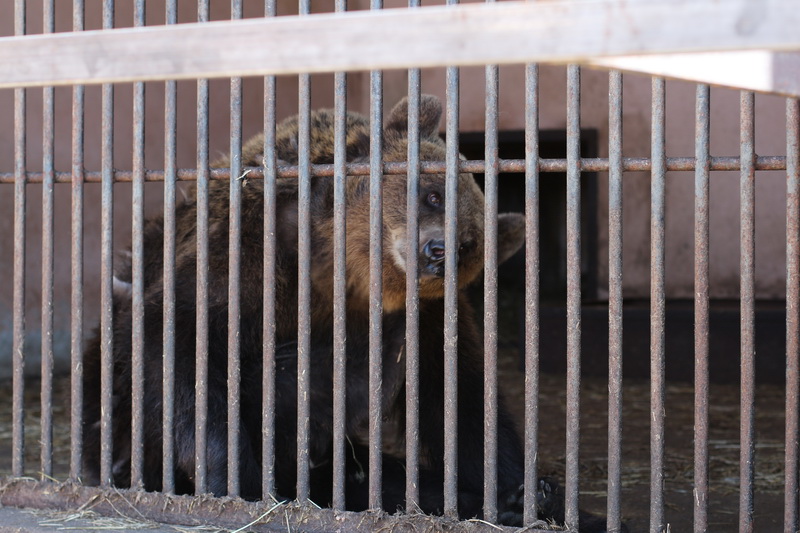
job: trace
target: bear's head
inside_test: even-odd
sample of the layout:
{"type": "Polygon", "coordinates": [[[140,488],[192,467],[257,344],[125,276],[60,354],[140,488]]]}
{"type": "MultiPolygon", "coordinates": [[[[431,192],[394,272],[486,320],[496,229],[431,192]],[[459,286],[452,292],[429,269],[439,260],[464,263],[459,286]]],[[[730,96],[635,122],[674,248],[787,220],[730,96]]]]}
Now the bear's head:
{"type": "MultiPolygon", "coordinates": [[[[421,299],[442,298],[444,293],[445,222],[446,178],[444,174],[420,174],[418,211],[419,237],[417,242],[419,279],[421,299]]],[[[409,267],[407,259],[407,196],[405,175],[386,175],[384,179],[383,202],[384,236],[384,309],[389,310],[401,308],[405,305],[405,275],[409,267]]],[[[484,195],[470,173],[462,173],[458,176],[457,227],[458,286],[463,288],[474,280],[483,269],[485,226],[484,195]]],[[[419,113],[420,160],[445,161],[447,148],[438,133],[442,110],[441,102],[434,96],[422,95],[419,113]]],[[[385,161],[406,161],[408,148],[408,101],[404,98],[391,111],[384,124],[383,157],[385,161]]],[[[524,242],[524,215],[517,213],[505,213],[498,216],[498,263],[503,262],[520,249],[524,242]]]]}
{"type": "MultiPolygon", "coordinates": [[[[417,243],[420,299],[440,299],[444,293],[444,279],[446,178],[444,174],[421,174],[418,207],[419,238],[417,243]]],[[[388,174],[383,177],[383,292],[384,311],[395,311],[405,307],[407,259],[407,176],[403,174],[388,174]]],[[[346,193],[348,306],[368,303],[369,287],[369,258],[371,251],[369,228],[370,197],[368,176],[359,175],[347,177],[346,193]]],[[[463,288],[474,280],[484,267],[485,197],[470,172],[458,175],[457,227],[458,243],[458,286],[463,288]]],[[[312,218],[318,233],[326,244],[315,251],[314,281],[321,290],[331,290],[331,279],[333,220],[333,179],[316,177],[312,182],[312,208],[318,216],[312,218]]],[[[420,160],[446,161],[446,146],[438,133],[443,108],[437,97],[422,95],[419,116],[420,160]]],[[[408,100],[403,98],[392,110],[383,124],[383,160],[387,162],[406,161],[408,149],[408,100]]],[[[331,109],[312,112],[310,119],[310,162],[314,164],[333,163],[335,115],[331,109]]],[[[365,116],[350,112],[346,118],[346,158],[349,163],[368,163],[370,152],[370,125],[365,116]]],[[[517,213],[505,213],[498,216],[498,265],[518,251],[524,243],[524,215],[517,213]]],[[[276,130],[276,150],[279,163],[293,165],[298,163],[298,118],[292,117],[282,122],[276,130]]],[[[243,164],[261,165],[263,138],[256,138],[245,146],[243,164]]]]}

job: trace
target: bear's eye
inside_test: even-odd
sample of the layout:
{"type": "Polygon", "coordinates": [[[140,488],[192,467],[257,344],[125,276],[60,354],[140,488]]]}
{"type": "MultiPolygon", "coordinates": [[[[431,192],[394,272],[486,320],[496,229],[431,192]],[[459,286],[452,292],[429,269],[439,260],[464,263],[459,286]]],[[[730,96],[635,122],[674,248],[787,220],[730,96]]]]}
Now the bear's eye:
{"type": "Polygon", "coordinates": [[[441,195],[437,192],[430,192],[427,197],[427,200],[428,204],[434,207],[438,207],[441,205],[442,201],[441,195]]]}

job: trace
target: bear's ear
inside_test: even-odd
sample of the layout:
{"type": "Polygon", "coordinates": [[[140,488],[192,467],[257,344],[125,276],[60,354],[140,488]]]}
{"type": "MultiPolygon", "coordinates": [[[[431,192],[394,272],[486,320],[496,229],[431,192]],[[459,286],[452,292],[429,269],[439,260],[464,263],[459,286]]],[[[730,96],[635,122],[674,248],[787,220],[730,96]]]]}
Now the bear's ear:
{"type": "Polygon", "coordinates": [[[523,245],[525,241],[525,218],[523,214],[519,213],[502,213],[498,215],[497,260],[498,265],[503,263],[518,251],[523,245]]]}
{"type": "MultiPolygon", "coordinates": [[[[437,135],[442,113],[442,106],[438,98],[432,95],[421,95],[419,114],[420,138],[431,137],[437,135]]],[[[403,98],[392,110],[385,122],[385,131],[395,131],[407,136],[408,124],[408,98],[403,98]]]]}

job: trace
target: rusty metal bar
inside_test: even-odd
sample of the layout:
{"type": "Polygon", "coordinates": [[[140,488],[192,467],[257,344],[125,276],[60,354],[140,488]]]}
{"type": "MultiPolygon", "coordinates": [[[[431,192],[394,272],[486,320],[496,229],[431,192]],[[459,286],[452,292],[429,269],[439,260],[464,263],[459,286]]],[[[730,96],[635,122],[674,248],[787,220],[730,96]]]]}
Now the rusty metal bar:
{"type": "Polygon", "coordinates": [[[458,503],[457,498],[458,474],[457,470],[458,452],[458,319],[457,300],[458,296],[457,263],[458,236],[457,229],[458,160],[459,112],[459,70],[455,67],[448,67],[446,75],[446,148],[445,219],[445,272],[444,295],[444,449],[444,515],[454,519],[458,517],[458,503]]]}
{"type": "MultiPolygon", "coordinates": [[[[24,470],[24,383],[25,317],[25,260],[26,238],[25,232],[26,182],[25,170],[26,166],[26,93],[25,89],[14,89],[14,264],[13,287],[13,337],[12,372],[13,376],[12,407],[12,474],[20,477],[24,470]]],[[[23,35],[25,31],[25,0],[15,0],[14,9],[14,21],[15,35],[23,35]]]]}
{"type": "MultiPolygon", "coordinates": [[[[382,506],[382,353],[383,334],[382,321],[383,299],[382,266],[383,244],[383,228],[382,155],[383,141],[382,137],[383,79],[381,71],[370,71],[370,171],[369,175],[370,205],[369,209],[370,243],[369,328],[369,499],[369,508],[381,510],[382,506]]],[[[383,6],[382,0],[371,0],[371,10],[380,10],[383,6]]]]}
{"type": "MultiPolygon", "coordinates": [[[[297,376],[298,405],[297,420],[297,500],[305,503],[308,499],[310,490],[309,469],[309,422],[310,408],[308,394],[310,387],[310,362],[311,344],[310,335],[311,323],[310,312],[311,292],[310,269],[311,260],[310,211],[310,191],[311,183],[310,160],[310,100],[311,82],[309,74],[300,74],[298,82],[299,86],[298,181],[298,349],[297,376]]],[[[302,15],[310,14],[310,0],[300,0],[299,10],[302,15]]]]}
{"type": "MultiPolygon", "coordinates": [[[[163,296],[163,367],[162,432],[163,436],[162,455],[162,491],[168,493],[175,492],[175,479],[174,468],[176,443],[174,438],[175,386],[176,282],[175,274],[176,264],[176,219],[177,129],[177,89],[175,81],[166,81],[165,86],[165,123],[164,168],[165,172],[164,191],[163,296]]],[[[166,24],[177,24],[177,0],[168,0],[166,7],[166,24]]]]}
{"type": "Polygon", "coordinates": [[[696,91],[695,153],[698,162],[695,177],[695,315],[695,364],[694,439],[694,533],[704,533],[708,527],[708,507],[709,485],[708,474],[709,400],[709,207],[710,149],[710,90],[708,85],[698,85],[696,91]]]}
{"type": "Polygon", "coordinates": [[[755,121],[754,96],[752,92],[742,91],[740,98],[740,144],[742,165],[740,187],[740,217],[741,221],[740,236],[740,278],[741,375],[740,398],[741,403],[740,434],[740,488],[739,529],[740,533],[752,533],[754,528],[753,517],[753,492],[755,449],[754,419],[755,385],[755,187],[754,159],[755,155],[755,121]]]}
{"type": "MultiPolygon", "coordinates": [[[[84,86],[74,86],[72,92],[72,118],[71,191],[72,200],[71,211],[71,317],[70,350],[71,363],[70,386],[70,480],[74,482],[80,479],[81,473],[82,451],[83,367],[83,234],[83,192],[84,170],[83,166],[84,136],[84,86]]],[[[84,24],[84,0],[73,0],[73,31],[82,31],[84,24]]]]}
{"type": "Polygon", "coordinates": [[[538,446],[539,344],[539,259],[539,94],[538,64],[528,64],[525,71],[525,148],[526,152],[525,179],[525,216],[526,220],[525,257],[525,416],[524,443],[525,456],[524,475],[524,485],[527,489],[524,495],[524,525],[530,527],[537,518],[537,504],[536,491],[530,489],[538,486],[537,466],[538,446]]]}
{"type": "MultiPolygon", "coordinates": [[[[54,89],[46,86],[43,90],[43,170],[44,180],[42,192],[42,241],[41,338],[41,474],[43,478],[52,477],[53,427],[53,409],[52,402],[54,354],[53,350],[54,258],[54,200],[53,196],[54,172],[54,89]]],[[[54,0],[45,0],[43,4],[43,33],[51,33],[55,32],[54,9],[54,0]]]]}
{"type": "MultiPolygon", "coordinates": [[[[113,234],[113,137],[114,111],[114,87],[106,83],[102,88],[101,158],[102,162],[101,201],[101,367],[101,467],[100,483],[103,487],[112,484],[112,422],[113,400],[113,234]]],[[[112,29],[114,24],[114,0],[103,0],[103,29],[112,29]]]]}
{"type": "MultiPolygon", "coordinates": [[[[393,516],[383,513],[365,513],[343,512],[330,509],[316,509],[311,514],[308,507],[286,504],[275,505],[271,503],[236,501],[212,498],[198,499],[190,496],[143,492],[136,494],[134,499],[123,491],[107,490],[73,484],[56,484],[25,479],[4,480],[0,488],[0,501],[1,505],[72,511],[90,504],[93,512],[110,517],[125,517],[140,521],[145,520],[190,527],[194,526],[233,530],[248,524],[247,530],[261,532],[294,530],[298,528],[310,531],[341,531],[371,533],[401,527],[417,531],[434,530],[446,530],[455,533],[497,533],[497,526],[475,521],[464,524],[454,524],[443,519],[425,515],[393,516]]],[[[530,533],[547,533],[541,529],[529,529],[530,533]]]]}
{"type": "MultiPolygon", "coordinates": [[[[242,174],[241,156],[242,142],[242,78],[230,78],[230,186],[228,292],[228,326],[227,387],[228,391],[227,406],[228,434],[227,445],[228,457],[227,474],[228,496],[238,496],[240,492],[240,380],[241,376],[240,357],[240,274],[241,252],[241,187],[239,178],[242,174]]],[[[231,0],[231,20],[242,19],[242,0],[231,0]]]]}
{"type": "Polygon", "coordinates": [[[787,143],[787,242],[786,345],[786,356],[787,364],[786,373],[785,474],[784,527],[786,533],[797,531],[800,520],[798,516],[798,496],[800,492],[798,488],[798,440],[800,429],[798,410],[800,410],[800,167],[800,99],[787,99],[786,107],[787,143]]]}
{"type": "MultiPolygon", "coordinates": [[[[144,226],[145,136],[145,87],[143,82],[133,83],[133,147],[132,168],[133,174],[132,197],[131,301],[132,311],[132,339],[131,372],[132,387],[131,408],[131,487],[142,489],[144,472],[144,389],[145,385],[144,370],[144,226]]],[[[134,26],[142,28],[145,24],[145,0],[135,0],[134,5],[134,26]]]]}
{"type": "Polygon", "coordinates": [[[651,357],[651,435],[650,442],[651,452],[650,529],[651,533],[661,533],[665,527],[663,491],[664,485],[664,421],[665,417],[664,396],[665,320],[665,294],[664,289],[665,267],[665,225],[664,221],[665,209],[666,160],[665,137],[665,82],[663,78],[652,78],[652,95],[651,154],[652,160],[651,181],[651,321],[650,329],[651,357]]]}
{"type": "Polygon", "coordinates": [[[566,435],[565,512],[565,526],[574,530],[578,529],[580,416],[581,296],[581,268],[580,191],[581,171],[579,166],[580,154],[580,66],[570,65],[567,69],[567,180],[566,186],[567,216],[566,224],[567,236],[567,382],[566,435]]]}
{"type": "MultiPolygon", "coordinates": [[[[196,192],[197,214],[196,317],[195,415],[195,478],[194,483],[195,494],[207,493],[207,424],[208,402],[208,266],[209,256],[208,234],[209,168],[209,85],[206,79],[197,80],[197,157],[197,177],[196,192]]],[[[197,17],[199,22],[206,22],[209,18],[209,0],[198,0],[197,17]]]]}
{"type": "MultiPolygon", "coordinates": [[[[419,463],[420,459],[419,404],[419,272],[417,268],[406,268],[406,342],[405,346],[406,366],[406,512],[411,513],[419,510],[419,463]]],[[[421,91],[421,73],[419,69],[413,69],[408,72],[408,161],[407,188],[406,265],[417,265],[419,257],[419,227],[420,153],[419,122],[421,91]]],[[[419,7],[419,0],[410,0],[409,7],[419,7]]]]}
{"type": "Polygon", "coordinates": [[[485,153],[486,166],[485,179],[485,218],[484,291],[484,505],[484,519],[490,522],[497,522],[497,464],[498,444],[497,440],[498,420],[497,348],[498,334],[498,282],[497,242],[498,234],[498,174],[499,170],[498,137],[498,107],[499,75],[497,66],[487,66],[485,70],[486,84],[485,153]]]}
{"type": "Polygon", "coordinates": [[[621,455],[622,437],[623,313],[623,191],[622,187],[623,92],[622,72],[612,70],[609,74],[609,240],[608,248],[609,266],[609,385],[608,428],[608,481],[607,526],[609,531],[617,533],[621,530],[621,478],[622,460],[621,455]]]}
{"type": "MultiPolygon", "coordinates": [[[[333,489],[332,508],[339,510],[345,510],[346,450],[346,334],[346,169],[347,75],[342,72],[336,72],[334,82],[335,113],[334,136],[334,164],[336,168],[334,179],[334,258],[333,285],[334,297],[333,352],[334,356],[333,383],[333,489]]],[[[337,12],[345,12],[347,8],[347,0],[337,0],[335,7],[337,12]]]]}
{"type": "MultiPolygon", "coordinates": [[[[755,170],[786,170],[786,156],[756,156],[755,170]]],[[[740,157],[711,157],[710,171],[740,171],[740,157]]],[[[666,160],[666,171],[696,171],[695,157],[671,157],[666,160]]],[[[604,158],[581,158],[580,163],[581,172],[609,172],[609,160],[604,158]]],[[[623,158],[623,172],[641,171],[646,173],[652,169],[650,158],[623,158]]],[[[565,173],[567,168],[567,159],[540,159],[539,163],[540,173],[565,173]]],[[[500,173],[521,173],[525,171],[525,159],[504,159],[499,162],[500,173]]],[[[422,161],[420,167],[420,174],[443,174],[446,169],[446,162],[422,161]]],[[[458,161],[459,172],[483,172],[485,168],[485,161],[481,160],[458,161]]],[[[406,174],[408,167],[407,162],[383,162],[383,173],[390,175],[406,174]]],[[[334,177],[334,164],[316,164],[311,166],[311,177],[334,177]]],[[[369,175],[369,163],[352,163],[345,166],[349,175],[369,175]]],[[[297,178],[299,174],[298,166],[278,166],[277,174],[279,178],[297,178]]],[[[197,176],[196,169],[179,169],[177,173],[177,181],[195,181],[197,176]]],[[[145,182],[159,182],[164,180],[164,172],[159,170],[148,170],[145,175],[145,182]]],[[[230,173],[229,169],[211,169],[209,177],[213,180],[228,180],[230,173]]],[[[117,170],[113,172],[115,182],[132,182],[132,171],[117,170]]],[[[42,183],[44,178],[41,172],[26,172],[26,181],[31,184],[42,183]]],[[[92,171],[86,173],[85,183],[100,183],[102,172],[92,171]]],[[[71,183],[71,174],[66,172],[55,172],[55,183],[71,183]]],[[[247,179],[263,179],[263,170],[249,166],[247,179]]],[[[0,173],[0,184],[14,184],[14,173],[0,173]]]]}
{"type": "MultiPolygon", "coordinates": [[[[264,193],[263,318],[262,435],[262,499],[268,500],[270,496],[275,498],[275,429],[276,394],[275,377],[276,368],[275,357],[276,342],[275,337],[276,311],[275,301],[276,295],[276,258],[277,254],[276,237],[277,228],[276,213],[276,179],[277,159],[275,149],[276,115],[276,80],[274,76],[267,76],[264,80],[264,143],[263,147],[264,161],[264,193]]],[[[276,0],[265,0],[265,16],[272,17],[277,15],[276,0]]]]}

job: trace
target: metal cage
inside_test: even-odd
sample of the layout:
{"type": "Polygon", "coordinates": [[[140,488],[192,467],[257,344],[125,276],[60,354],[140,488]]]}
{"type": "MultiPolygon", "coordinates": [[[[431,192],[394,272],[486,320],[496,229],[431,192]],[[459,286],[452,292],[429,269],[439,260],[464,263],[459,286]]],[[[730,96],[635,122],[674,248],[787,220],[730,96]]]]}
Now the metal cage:
{"type": "MultiPolygon", "coordinates": [[[[135,1],[129,28],[115,28],[115,2],[104,0],[98,30],[87,27],[84,0],[73,0],[71,31],[56,33],[56,5],[44,0],[42,34],[26,29],[26,0],[15,0],[14,34],[0,38],[0,88],[13,90],[13,132],[0,137],[14,161],[0,168],[0,194],[14,208],[2,214],[10,238],[1,240],[10,304],[2,307],[3,346],[11,363],[10,429],[0,491],[1,505],[71,510],[88,505],[100,513],[122,513],[170,523],[211,523],[223,527],[373,530],[385,527],[445,527],[423,515],[345,512],[346,414],[346,295],[344,194],[348,175],[369,176],[370,217],[369,336],[369,508],[381,509],[383,299],[381,280],[383,175],[407,175],[410,235],[419,234],[416,204],[421,176],[446,175],[446,243],[457,242],[458,173],[484,173],[486,241],[482,292],[484,443],[482,518],[462,527],[488,530],[498,528],[498,397],[505,386],[498,374],[498,334],[504,319],[498,305],[497,225],[498,191],[506,174],[521,173],[526,227],[521,306],[510,315],[523,324],[519,351],[524,371],[520,434],[524,447],[524,487],[536,487],[543,453],[541,366],[544,334],[540,274],[551,257],[540,257],[541,213],[540,183],[560,172],[564,178],[563,261],[564,373],[564,487],[566,528],[577,531],[580,484],[595,474],[581,470],[582,342],[588,306],[596,306],[607,336],[607,423],[604,483],[608,531],[619,531],[624,521],[624,444],[629,435],[649,432],[649,476],[638,487],[650,486],[647,507],[628,525],[648,523],[650,531],[666,531],[670,522],[665,502],[667,419],[674,406],[667,401],[667,261],[666,191],[669,172],[693,172],[694,196],[692,299],[693,353],[680,362],[693,365],[693,474],[682,486],[693,493],[690,506],[676,512],[692,516],[694,531],[715,530],[709,520],[714,453],[709,415],[711,330],[710,177],[715,171],[740,173],[739,289],[736,297],[740,323],[738,530],[769,528],[756,521],[756,344],[756,176],[760,171],[778,171],[786,183],[785,291],[785,425],[782,494],[784,531],[798,530],[798,358],[800,119],[797,82],[800,12],[791,0],[739,6],[711,1],[626,3],[617,0],[492,3],[387,9],[375,0],[359,12],[337,0],[333,13],[312,13],[311,1],[300,0],[296,15],[278,15],[279,2],[267,0],[262,13],[246,14],[241,0],[231,2],[229,21],[213,20],[208,0],[201,0],[179,25],[177,0],[167,0],[164,25],[146,25],[144,0],[135,1]],[[207,416],[196,415],[195,495],[175,495],[174,428],[176,315],[176,206],[181,205],[182,182],[197,183],[196,413],[208,413],[208,282],[209,185],[222,180],[230,182],[227,372],[227,494],[239,496],[240,382],[240,299],[242,182],[255,179],[264,183],[263,403],[262,502],[208,498],[207,416]],[[310,198],[314,178],[334,178],[334,293],[332,510],[309,505],[309,401],[312,337],[310,198]],[[275,474],[275,329],[276,184],[282,178],[298,182],[297,502],[277,503],[275,474]],[[649,174],[649,264],[646,325],[626,327],[626,335],[647,337],[649,391],[649,428],[623,425],[623,181],[636,172],[649,174]],[[163,479],[160,493],[143,491],[144,394],[145,224],[156,210],[144,198],[153,181],[163,196],[163,412],[163,479]],[[132,413],[131,490],[116,490],[112,478],[114,255],[123,243],[115,226],[115,183],[130,188],[132,337],[132,413]],[[419,131],[410,125],[407,162],[385,162],[381,157],[384,92],[398,93],[383,80],[403,68],[411,125],[418,119],[423,78],[434,71],[445,96],[446,160],[420,162],[419,131]],[[102,362],[100,487],[82,486],[83,352],[92,320],[83,317],[98,307],[102,362]],[[484,78],[484,158],[459,159],[460,67],[479,67],[484,78]],[[650,74],[649,155],[623,156],[623,70],[650,74]],[[540,149],[540,118],[547,104],[540,90],[540,65],[566,65],[564,155],[546,157],[540,149]],[[667,77],[696,81],[693,155],[667,156],[667,77]],[[333,163],[311,164],[309,140],[313,75],[326,72],[337,124],[333,163]],[[738,156],[711,156],[711,83],[740,88],[738,156]],[[601,172],[608,187],[592,203],[607,199],[599,251],[603,274],[591,295],[581,285],[587,271],[585,175],[601,172]],[[516,65],[523,84],[512,107],[522,118],[525,157],[500,158],[500,65],[516,65]],[[592,134],[582,128],[582,73],[609,80],[601,157],[588,157],[580,142],[592,134]],[[370,160],[346,163],[344,119],[355,89],[345,72],[360,72],[370,124],[370,160]],[[785,151],[757,156],[755,140],[756,90],[785,98],[785,151]],[[297,79],[299,161],[291,165],[276,159],[274,133],[282,108],[279,83],[297,79]],[[241,160],[244,116],[243,83],[260,84],[263,75],[259,118],[264,136],[264,166],[245,168],[241,160]],[[100,288],[97,302],[84,297],[87,264],[86,225],[96,211],[84,191],[96,183],[99,189],[100,288]],[[216,78],[230,79],[227,168],[212,168],[215,107],[210,92],[216,78]],[[146,169],[145,85],[154,89],[163,106],[163,170],[146,169]],[[179,84],[196,99],[193,168],[179,168],[179,84]],[[130,91],[132,104],[130,169],[117,167],[115,91],[130,91]],[[67,259],[58,255],[57,184],[69,184],[69,282],[60,290],[54,274],[67,259]],[[87,94],[99,83],[99,147],[88,146],[87,94]],[[40,300],[40,367],[31,374],[31,301],[40,300]],[[41,232],[30,216],[31,187],[41,185],[41,232]],[[67,371],[69,410],[57,404],[59,364],[67,371]],[[31,169],[32,129],[41,128],[41,169],[31,169]],[[57,170],[55,146],[69,145],[70,169],[57,170]],[[58,96],[63,86],[71,98],[71,117],[56,112],[58,96]],[[55,133],[61,116],[71,124],[71,145],[55,133]],[[41,86],[41,127],[27,114],[38,95],[41,86]],[[30,239],[41,247],[40,270],[30,260],[30,239]],[[57,335],[59,310],[70,322],[68,337],[57,335]],[[41,411],[34,438],[27,423],[34,406],[41,411]],[[772,66],[767,77],[750,76],[763,61],[772,66]],[[40,460],[29,457],[30,438],[39,441],[40,460]],[[69,438],[54,445],[55,425],[69,438]],[[30,379],[40,380],[41,390],[30,396],[30,379]],[[99,171],[86,162],[87,156],[99,161],[99,171]],[[41,285],[31,288],[33,275],[41,275],[41,285]]],[[[456,251],[448,245],[445,257],[443,520],[458,519],[458,289],[456,251]]],[[[405,306],[405,499],[410,510],[420,501],[419,394],[419,277],[409,268],[405,306]]],[[[536,490],[527,490],[522,501],[523,524],[538,531],[536,490]]]]}

